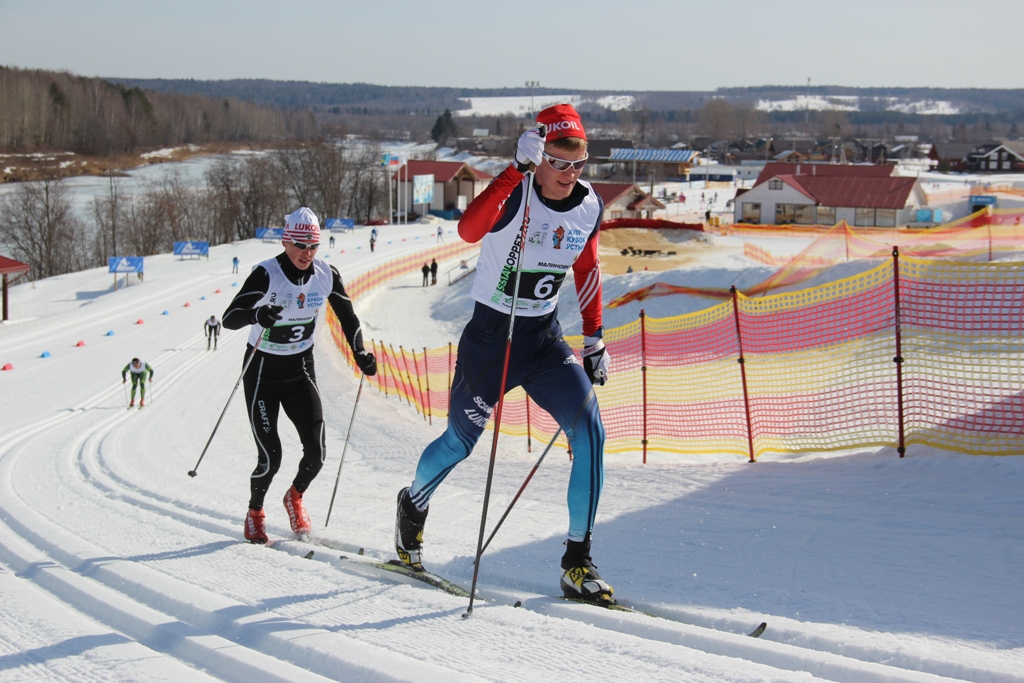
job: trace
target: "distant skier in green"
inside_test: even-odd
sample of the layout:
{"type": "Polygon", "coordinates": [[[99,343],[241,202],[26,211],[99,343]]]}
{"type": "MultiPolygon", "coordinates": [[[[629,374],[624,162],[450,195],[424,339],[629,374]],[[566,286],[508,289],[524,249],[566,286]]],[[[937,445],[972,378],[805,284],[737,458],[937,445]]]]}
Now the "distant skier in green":
{"type": "Polygon", "coordinates": [[[126,365],[122,371],[122,384],[126,383],[126,376],[130,371],[132,380],[131,399],[129,408],[134,407],[135,403],[136,388],[139,387],[140,393],[139,408],[144,406],[146,386],[147,379],[146,374],[148,371],[148,381],[152,383],[154,370],[149,364],[142,361],[138,358],[133,358],[128,365],[126,365]]]}

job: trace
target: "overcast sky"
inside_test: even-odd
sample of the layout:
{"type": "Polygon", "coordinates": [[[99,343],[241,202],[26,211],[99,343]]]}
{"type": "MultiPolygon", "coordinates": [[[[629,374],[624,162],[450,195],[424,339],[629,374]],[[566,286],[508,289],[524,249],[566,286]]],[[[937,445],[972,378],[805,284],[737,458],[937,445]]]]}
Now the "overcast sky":
{"type": "Polygon", "coordinates": [[[475,1],[443,0],[0,0],[0,65],[72,72],[77,75],[108,77],[222,79],[242,78],[392,85],[476,87],[518,87],[535,80],[543,87],[606,90],[708,90],[728,86],[811,85],[1024,88],[1021,30],[1024,25],[1024,0],[559,0],[475,1]]]}

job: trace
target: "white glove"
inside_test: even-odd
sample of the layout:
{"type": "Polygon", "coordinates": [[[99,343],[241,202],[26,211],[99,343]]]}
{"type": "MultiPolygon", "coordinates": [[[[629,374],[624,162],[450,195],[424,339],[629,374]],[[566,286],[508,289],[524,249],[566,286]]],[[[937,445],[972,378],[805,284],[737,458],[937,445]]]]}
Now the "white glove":
{"type": "Polygon", "coordinates": [[[524,173],[529,169],[531,163],[535,166],[540,165],[542,158],[542,154],[544,150],[545,140],[536,127],[528,130],[520,136],[515,157],[516,169],[524,173]]]}
{"type": "Polygon", "coordinates": [[[599,337],[584,336],[585,345],[582,352],[584,368],[593,383],[603,386],[608,379],[610,362],[610,358],[606,351],[603,340],[599,337]]]}

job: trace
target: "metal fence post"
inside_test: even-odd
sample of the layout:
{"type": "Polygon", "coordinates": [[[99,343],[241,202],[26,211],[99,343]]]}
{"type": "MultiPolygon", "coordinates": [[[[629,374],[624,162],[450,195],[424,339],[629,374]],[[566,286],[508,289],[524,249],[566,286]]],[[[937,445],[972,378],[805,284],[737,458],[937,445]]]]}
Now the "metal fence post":
{"type": "Polygon", "coordinates": [[[744,401],[744,406],[746,415],[749,462],[752,463],[756,462],[754,451],[752,432],[752,425],[747,381],[745,369],[745,360],[743,348],[738,307],[738,296],[736,286],[731,286],[730,291],[732,298],[736,331],[739,350],[739,356],[737,360],[740,366],[740,370],[744,401]]]}
{"type": "Polygon", "coordinates": [[[898,247],[893,247],[893,265],[895,328],[895,356],[893,360],[896,365],[898,434],[898,445],[897,450],[901,459],[905,456],[905,421],[903,399],[902,368],[903,360],[901,349],[901,314],[899,280],[899,258],[898,247]]]}

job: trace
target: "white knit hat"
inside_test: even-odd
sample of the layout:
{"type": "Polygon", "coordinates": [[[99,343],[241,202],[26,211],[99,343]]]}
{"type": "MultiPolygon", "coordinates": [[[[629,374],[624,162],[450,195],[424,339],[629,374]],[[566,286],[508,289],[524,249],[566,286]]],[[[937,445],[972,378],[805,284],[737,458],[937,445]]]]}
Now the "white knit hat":
{"type": "Polygon", "coordinates": [[[283,239],[287,241],[311,244],[320,242],[320,226],[315,213],[306,207],[302,207],[285,217],[285,225],[283,239]]]}

